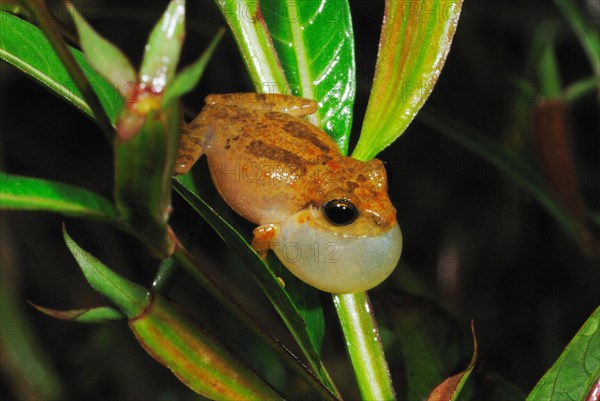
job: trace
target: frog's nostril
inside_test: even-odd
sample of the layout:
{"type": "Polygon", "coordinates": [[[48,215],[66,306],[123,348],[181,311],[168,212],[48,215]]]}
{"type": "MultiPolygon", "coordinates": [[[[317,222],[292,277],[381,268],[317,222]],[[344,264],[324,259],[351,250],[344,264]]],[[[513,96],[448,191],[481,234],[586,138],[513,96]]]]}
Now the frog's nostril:
{"type": "Polygon", "coordinates": [[[393,181],[395,173],[394,172],[395,170],[394,166],[390,163],[386,161],[382,161],[386,174],[387,179],[388,187],[393,187],[393,181]]]}

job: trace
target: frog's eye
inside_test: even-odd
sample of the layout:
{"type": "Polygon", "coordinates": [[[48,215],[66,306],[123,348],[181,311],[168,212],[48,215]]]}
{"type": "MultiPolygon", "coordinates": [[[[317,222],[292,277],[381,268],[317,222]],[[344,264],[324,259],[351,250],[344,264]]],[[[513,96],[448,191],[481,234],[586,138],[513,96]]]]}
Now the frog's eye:
{"type": "Polygon", "coordinates": [[[333,199],[323,204],[323,213],[328,221],[332,224],[338,226],[345,226],[351,224],[358,216],[358,211],[353,203],[346,199],[333,199]]]}

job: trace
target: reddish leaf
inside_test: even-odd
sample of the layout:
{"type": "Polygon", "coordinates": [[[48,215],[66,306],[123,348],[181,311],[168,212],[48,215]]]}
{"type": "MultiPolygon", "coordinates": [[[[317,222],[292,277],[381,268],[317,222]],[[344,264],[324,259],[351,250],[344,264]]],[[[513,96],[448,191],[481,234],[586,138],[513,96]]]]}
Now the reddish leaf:
{"type": "Polygon", "coordinates": [[[599,376],[591,389],[588,394],[585,400],[586,401],[600,401],[600,376],[599,376]]]}
{"type": "Polygon", "coordinates": [[[98,307],[78,309],[68,310],[58,310],[45,307],[35,304],[31,301],[27,301],[30,305],[39,311],[51,317],[62,320],[72,321],[80,323],[98,323],[125,319],[125,315],[119,311],[111,307],[98,307]]]}

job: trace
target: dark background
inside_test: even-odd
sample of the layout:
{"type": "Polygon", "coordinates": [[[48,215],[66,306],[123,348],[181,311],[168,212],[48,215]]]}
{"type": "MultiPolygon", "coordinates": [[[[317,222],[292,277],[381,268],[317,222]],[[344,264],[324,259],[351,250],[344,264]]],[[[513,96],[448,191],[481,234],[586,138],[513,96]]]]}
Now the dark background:
{"type": "MultiPolygon", "coordinates": [[[[392,166],[391,195],[405,239],[401,266],[384,286],[372,292],[376,307],[399,288],[424,296],[444,307],[467,333],[469,319],[475,319],[480,345],[480,364],[528,392],[599,303],[600,275],[597,259],[585,254],[536,200],[490,164],[421,123],[417,117],[402,137],[379,156],[392,166]]],[[[3,305],[16,300],[13,311],[24,321],[3,319],[1,352],[5,354],[9,336],[34,344],[54,372],[65,399],[191,399],[191,394],[139,348],[123,323],[84,326],[53,320],[34,311],[24,300],[59,309],[78,308],[106,303],[84,280],[62,242],[60,227],[63,220],[81,245],[124,276],[148,286],[157,267],[157,261],[145,255],[144,249],[125,235],[103,225],[45,213],[0,212],[3,305]]],[[[466,1],[452,48],[441,76],[424,110],[440,110],[509,148],[533,165],[538,163],[531,144],[527,115],[522,121],[516,111],[537,99],[524,96],[513,83],[516,76],[536,81],[531,64],[532,41],[542,28],[555,33],[558,61],[563,85],[591,75],[589,63],[577,40],[552,1],[466,1]]],[[[0,168],[10,173],[47,178],[81,186],[110,198],[112,181],[111,149],[93,122],[4,62],[0,62],[0,168]]],[[[197,219],[175,195],[173,222],[193,232],[194,248],[207,262],[224,283],[238,293],[252,313],[272,327],[276,335],[286,338],[285,330],[254,286],[246,284],[251,278],[206,224],[197,219]]],[[[164,9],[165,1],[133,2],[93,1],[79,7],[94,27],[128,54],[137,66],[149,31],[164,9]]],[[[295,388],[272,354],[237,325],[222,308],[182,272],[169,294],[197,312],[200,318],[241,350],[272,382],[295,388]]],[[[600,142],[597,94],[591,94],[568,107],[574,158],[584,201],[593,210],[599,211],[600,142]]],[[[354,23],[358,80],[355,108],[353,145],[365,111],[375,65],[384,2],[350,1],[354,23]]],[[[184,99],[189,113],[198,112],[205,94],[253,90],[230,33],[225,35],[198,88],[184,99]]],[[[189,2],[189,21],[181,65],[189,63],[205,48],[215,31],[224,23],[213,1],[189,2]]],[[[342,391],[353,395],[352,376],[329,297],[323,296],[327,319],[325,353],[342,391]]],[[[43,392],[5,364],[0,375],[0,399],[45,397],[43,392]]],[[[600,17],[580,2],[586,13],[597,25],[600,17]]],[[[392,330],[384,323],[384,336],[392,330]]]]}

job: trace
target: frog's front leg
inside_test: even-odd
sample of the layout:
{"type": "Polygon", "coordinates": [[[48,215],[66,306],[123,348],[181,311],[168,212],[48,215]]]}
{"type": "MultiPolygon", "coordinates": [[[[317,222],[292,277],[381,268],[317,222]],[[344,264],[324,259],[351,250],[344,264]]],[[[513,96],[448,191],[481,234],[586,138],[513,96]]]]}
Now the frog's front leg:
{"type": "Polygon", "coordinates": [[[250,93],[211,94],[206,97],[204,102],[208,105],[225,105],[257,110],[281,112],[297,117],[301,117],[315,113],[318,108],[318,104],[313,100],[298,97],[289,95],[277,94],[265,94],[248,92],[250,93]]]}
{"type": "MultiPolygon", "coordinates": [[[[267,255],[268,251],[272,249],[276,244],[275,240],[278,234],[278,226],[275,224],[263,224],[254,229],[253,234],[253,239],[251,245],[256,251],[262,259],[266,262],[267,255]]],[[[280,277],[276,277],[282,287],[285,287],[285,281],[280,277]]]]}
{"type": "Polygon", "coordinates": [[[201,139],[193,134],[189,129],[185,123],[182,127],[181,132],[179,148],[175,168],[175,174],[179,175],[187,173],[195,163],[202,155],[201,139]]]}

